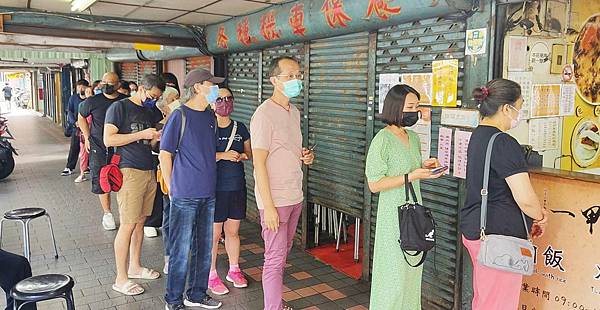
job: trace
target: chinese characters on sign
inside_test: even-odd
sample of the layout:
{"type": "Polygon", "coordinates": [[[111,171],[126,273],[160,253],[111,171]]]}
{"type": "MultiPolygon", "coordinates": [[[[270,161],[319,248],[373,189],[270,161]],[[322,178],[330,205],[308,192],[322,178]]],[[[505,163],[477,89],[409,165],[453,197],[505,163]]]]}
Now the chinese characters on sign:
{"type": "Polygon", "coordinates": [[[466,35],[466,44],[465,55],[480,55],[486,53],[487,33],[487,28],[482,28],[478,29],[471,29],[467,30],[466,35]]]}
{"type": "Polygon", "coordinates": [[[220,26],[217,37],[217,46],[220,48],[224,49],[228,49],[228,42],[229,38],[228,37],[225,33],[225,29],[224,26],[220,26]]]}
{"type": "Polygon", "coordinates": [[[260,18],[260,34],[265,40],[269,41],[280,38],[281,31],[276,30],[276,22],[275,11],[271,10],[260,18]]]}
{"type": "MultiPolygon", "coordinates": [[[[446,167],[450,167],[452,143],[452,129],[445,127],[440,127],[438,137],[438,152],[437,156],[441,166],[446,167]]],[[[449,170],[446,170],[445,175],[449,175],[449,170]]]]}
{"type": "Polygon", "coordinates": [[[446,60],[437,60],[432,62],[433,82],[433,99],[432,106],[457,107],[457,96],[458,90],[457,90],[459,63],[458,59],[450,59],[446,60]]]}
{"type": "Polygon", "coordinates": [[[391,15],[398,15],[401,11],[401,7],[390,7],[389,0],[370,0],[369,3],[366,15],[369,19],[374,12],[380,19],[384,20],[388,20],[391,15]]]}
{"type": "Polygon", "coordinates": [[[304,24],[304,3],[298,3],[293,6],[290,11],[289,23],[292,28],[293,34],[300,36],[304,36],[306,31],[304,24]]]}
{"type": "Polygon", "coordinates": [[[248,17],[245,17],[244,19],[237,24],[237,35],[238,41],[244,45],[249,46],[253,43],[257,41],[257,39],[249,34],[249,24],[248,17]]]}
{"type": "Polygon", "coordinates": [[[595,206],[591,207],[586,210],[582,211],[582,215],[586,218],[586,224],[590,225],[589,229],[589,233],[593,235],[593,225],[597,223],[599,219],[600,215],[600,206],[595,206]]]}
{"type": "Polygon", "coordinates": [[[471,132],[456,130],[454,140],[455,140],[454,145],[454,163],[453,172],[455,177],[464,179],[466,178],[467,158],[467,152],[469,143],[471,136],[471,132]]]}
{"type": "Polygon", "coordinates": [[[347,23],[353,20],[346,13],[344,10],[344,5],[343,0],[325,0],[321,8],[321,12],[325,15],[327,22],[330,28],[335,28],[336,26],[347,27],[347,23]]]}
{"type": "Polygon", "coordinates": [[[551,267],[551,268],[560,270],[561,272],[565,272],[565,270],[561,264],[561,262],[563,259],[563,252],[564,251],[560,250],[553,249],[551,245],[549,245],[546,249],[543,254],[545,258],[544,265],[547,267],[551,267]]]}

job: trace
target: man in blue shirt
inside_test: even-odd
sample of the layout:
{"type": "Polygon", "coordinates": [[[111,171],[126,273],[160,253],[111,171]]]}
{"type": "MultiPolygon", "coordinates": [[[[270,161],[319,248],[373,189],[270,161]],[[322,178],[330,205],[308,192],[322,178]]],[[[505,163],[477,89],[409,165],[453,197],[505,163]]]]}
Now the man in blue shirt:
{"type": "Polygon", "coordinates": [[[86,99],[85,94],[85,90],[89,85],[89,81],[82,79],[76,82],[76,92],[69,98],[67,109],[67,122],[66,126],[69,126],[73,128],[71,136],[71,141],[66,168],[62,171],[61,176],[67,176],[73,174],[78,158],[80,150],[80,135],[81,133],[77,125],[77,117],[80,103],[86,99]]]}
{"type": "Polygon", "coordinates": [[[167,310],[182,309],[186,306],[213,309],[221,307],[222,303],[207,295],[209,273],[211,264],[212,235],[215,205],[216,173],[216,131],[215,116],[210,106],[218,98],[218,88],[215,84],[223,82],[224,78],[217,78],[205,69],[194,69],[186,76],[184,84],[185,89],[180,99],[182,106],[173,111],[163,130],[161,138],[159,157],[164,180],[168,184],[171,200],[169,237],[170,247],[169,266],[165,300],[167,310]],[[189,270],[187,298],[183,300],[188,263],[189,270]]]}

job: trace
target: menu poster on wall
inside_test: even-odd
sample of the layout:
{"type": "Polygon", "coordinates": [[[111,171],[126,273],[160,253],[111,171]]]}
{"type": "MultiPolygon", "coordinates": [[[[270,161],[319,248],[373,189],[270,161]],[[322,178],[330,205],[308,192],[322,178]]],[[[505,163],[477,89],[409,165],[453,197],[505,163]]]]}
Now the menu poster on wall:
{"type": "Polygon", "coordinates": [[[508,42],[508,50],[509,48],[508,57],[508,71],[526,71],[528,63],[527,52],[527,37],[519,36],[510,36],[508,42]]]}
{"type": "MultiPolygon", "coordinates": [[[[452,140],[452,129],[445,127],[439,127],[438,144],[438,152],[437,157],[442,167],[450,167],[451,162],[452,140]]],[[[449,174],[449,169],[443,174],[449,174]]]]}
{"type": "Polygon", "coordinates": [[[454,163],[453,170],[454,176],[459,178],[466,179],[467,157],[467,152],[470,139],[471,135],[471,132],[456,130],[454,138],[454,163]]]}
{"type": "Polygon", "coordinates": [[[378,110],[380,114],[383,113],[384,101],[387,94],[392,87],[396,85],[400,84],[401,79],[401,75],[396,73],[389,74],[379,74],[379,108],[378,110]]]}
{"type": "Polygon", "coordinates": [[[431,148],[431,108],[424,107],[420,107],[419,110],[421,113],[421,117],[417,123],[413,126],[409,128],[416,133],[419,137],[420,142],[421,146],[420,148],[423,160],[430,158],[431,148]]]}
{"type": "Polygon", "coordinates": [[[412,87],[419,92],[420,96],[419,105],[432,105],[433,83],[432,79],[433,77],[432,73],[413,73],[411,74],[402,74],[401,79],[402,83],[408,85],[412,87]]]}
{"type": "Polygon", "coordinates": [[[457,98],[458,92],[457,88],[458,78],[458,68],[459,64],[458,59],[450,59],[448,60],[432,61],[433,83],[433,99],[432,106],[457,107],[457,98]]]}
{"type": "Polygon", "coordinates": [[[529,144],[537,151],[542,151],[559,149],[560,145],[560,138],[559,134],[560,126],[560,118],[543,118],[539,119],[533,119],[529,121],[529,144]]]}
{"type": "Polygon", "coordinates": [[[560,114],[561,84],[534,84],[533,87],[531,102],[531,118],[546,117],[550,117],[559,116],[560,114]]]}
{"type": "Polygon", "coordinates": [[[443,108],[441,116],[441,124],[443,125],[456,127],[475,128],[479,125],[480,115],[479,110],[469,109],[463,109],[447,108],[443,108]]]}
{"type": "Polygon", "coordinates": [[[560,110],[560,116],[568,116],[575,115],[575,99],[577,90],[576,89],[576,85],[572,84],[565,84],[561,87],[560,110]]]}
{"type": "Polygon", "coordinates": [[[511,80],[517,83],[521,86],[521,90],[523,101],[523,105],[522,110],[523,115],[527,120],[530,116],[532,88],[533,84],[533,72],[528,71],[526,72],[508,72],[507,79],[511,80]]]}
{"type": "Polygon", "coordinates": [[[600,221],[598,221],[600,213],[600,191],[594,189],[599,185],[582,180],[536,174],[531,174],[531,183],[537,196],[545,199],[549,217],[548,221],[549,225],[543,236],[534,240],[534,275],[524,277],[521,287],[520,304],[518,309],[561,310],[565,309],[576,310],[600,310],[600,252],[597,247],[600,242],[600,221]]]}

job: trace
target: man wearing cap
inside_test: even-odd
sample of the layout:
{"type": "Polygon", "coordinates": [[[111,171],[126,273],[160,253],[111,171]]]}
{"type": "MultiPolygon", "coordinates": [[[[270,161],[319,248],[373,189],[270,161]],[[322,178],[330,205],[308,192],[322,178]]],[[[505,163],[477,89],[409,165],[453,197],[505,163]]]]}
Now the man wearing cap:
{"type": "Polygon", "coordinates": [[[159,272],[141,266],[141,254],[144,222],[152,211],[157,187],[152,152],[152,146],[156,145],[160,137],[160,132],[156,131],[156,126],[162,118],[162,114],[156,107],[156,101],[161,97],[166,85],[162,78],[154,74],[147,74],[143,79],[139,86],[138,92],[133,96],[114,103],[107,109],[104,130],[104,144],[108,147],[116,147],[116,154],[120,156],[119,167],[123,175],[122,186],[117,195],[120,220],[120,226],[114,243],[117,274],[116,280],[112,289],[126,295],[138,295],[144,292],[144,288],[128,279],[140,279],[151,280],[160,277],[159,272]]]}
{"type": "Polygon", "coordinates": [[[207,294],[211,258],[212,238],[215,203],[216,177],[216,127],[214,114],[210,107],[218,97],[218,86],[224,79],[215,77],[205,69],[195,69],[188,73],[185,79],[183,93],[180,99],[181,106],[173,111],[164,127],[161,139],[159,159],[164,180],[168,186],[171,199],[169,242],[170,250],[167,285],[165,299],[167,309],[183,309],[186,307],[201,307],[207,309],[218,309],[223,304],[207,294]],[[185,301],[183,297],[186,275],[188,279],[188,288],[185,301]],[[182,122],[185,118],[185,122],[182,129],[182,122]]]}

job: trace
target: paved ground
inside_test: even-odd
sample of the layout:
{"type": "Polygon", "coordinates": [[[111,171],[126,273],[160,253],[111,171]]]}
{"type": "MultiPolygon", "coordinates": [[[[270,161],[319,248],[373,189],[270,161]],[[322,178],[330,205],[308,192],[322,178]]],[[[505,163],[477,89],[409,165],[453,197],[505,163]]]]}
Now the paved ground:
{"type": "MultiPolygon", "coordinates": [[[[115,277],[114,264],[113,239],[116,233],[104,231],[100,224],[101,213],[98,200],[89,191],[89,182],[74,184],[75,175],[71,177],[60,177],[60,172],[64,167],[68,150],[68,140],[63,136],[60,128],[36,114],[21,112],[9,116],[11,130],[17,139],[14,143],[21,155],[17,159],[16,169],[12,176],[0,182],[0,212],[22,207],[35,206],[46,208],[52,217],[59,250],[59,259],[55,260],[48,228],[42,219],[31,223],[32,265],[34,275],[46,273],[67,273],[76,279],[74,293],[77,309],[164,309],[164,278],[142,283],[146,291],[142,296],[126,297],[110,290],[115,277]]],[[[367,309],[369,296],[367,284],[359,282],[339,273],[300,250],[294,249],[289,257],[285,280],[287,291],[284,297],[294,309],[367,309]]],[[[242,267],[250,282],[249,287],[242,290],[232,289],[231,294],[218,298],[224,302],[224,309],[262,309],[262,288],[260,284],[263,246],[257,225],[244,223],[241,230],[242,242],[242,267]]],[[[144,240],[143,264],[156,270],[162,270],[162,240],[158,238],[144,240]]],[[[19,227],[12,223],[5,225],[3,249],[16,253],[22,254],[22,239],[19,227]]],[[[63,309],[64,305],[56,300],[39,304],[39,309],[63,309]]],[[[227,266],[226,255],[219,255],[219,266],[227,266]]],[[[4,307],[6,301],[0,296],[0,308],[4,307]]],[[[226,271],[220,267],[220,275],[226,271]]]]}

